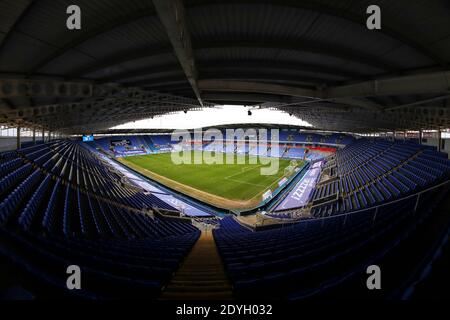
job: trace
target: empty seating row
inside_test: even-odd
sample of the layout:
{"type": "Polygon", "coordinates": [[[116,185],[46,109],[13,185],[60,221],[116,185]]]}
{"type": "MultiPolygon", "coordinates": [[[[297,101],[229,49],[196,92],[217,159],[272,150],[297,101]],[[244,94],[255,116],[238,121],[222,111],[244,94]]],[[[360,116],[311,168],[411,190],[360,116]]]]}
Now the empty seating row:
{"type": "Polygon", "coordinates": [[[342,197],[338,201],[313,207],[311,212],[313,216],[320,217],[343,213],[355,210],[359,210],[386,202],[420,190],[441,181],[450,175],[450,161],[442,156],[442,154],[429,148],[410,142],[389,142],[381,140],[372,141],[361,139],[336,153],[336,165],[340,180],[337,186],[338,190],[328,185],[317,187],[313,197],[313,201],[318,200],[336,192],[342,197]]]}
{"type": "MultiPolygon", "coordinates": [[[[336,287],[342,285],[354,277],[362,281],[359,285],[364,289],[366,267],[385,258],[390,251],[395,249],[403,239],[411,234],[429,213],[429,206],[424,204],[424,211],[415,212],[414,219],[410,219],[415,207],[415,199],[408,199],[386,206],[381,210],[369,209],[356,213],[334,216],[324,219],[305,220],[286,227],[256,232],[243,231],[236,222],[230,227],[230,220],[222,219],[220,228],[213,231],[219,251],[225,263],[226,270],[233,284],[236,296],[240,298],[250,298],[254,299],[267,297],[285,299],[294,299],[308,297],[315,295],[325,295],[336,287]]],[[[372,201],[363,193],[358,193],[354,201],[372,201]]],[[[358,297],[358,291],[353,290],[348,293],[358,297]]],[[[336,206],[336,201],[327,207],[336,206]]],[[[429,199],[425,198],[423,204],[429,199]]],[[[325,207],[319,209],[325,211],[325,207]]]]}
{"type": "MultiPolygon", "coordinates": [[[[152,195],[141,192],[122,183],[122,175],[118,173],[103,161],[96,157],[93,153],[82,147],[77,142],[69,141],[60,141],[47,144],[31,147],[19,150],[18,154],[43,170],[50,173],[66,182],[79,187],[83,190],[97,194],[105,198],[118,202],[136,209],[155,208],[171,211],[177,211],[175,208],[152,195]]],[[[13,168],[20,166],[22,162],[21,158],[7,163],[3,165],[13,168]]]]}
{"type": "Polygon", "coordinates": [[[161,207],[166,205],[154,196],[121,185],[118,174],[111,172],[100,160],[73,141],[55,141],[49,144],[28,147],[6,155],[1,155],[0,174],[0,254],[22,271],[33,276],[34,282],[45,284],[44,288],[58,296],[59,292],[89,298],[143,297],[156,298],[198,238],[201,232],[188,220],[164,217],[157,214],[150,216],[144,208],[161,207]],[[83,286],[81,291],[66,291],[66,267],[74,264],[81,267],[83,274],[83,286]],[[82,177],[103,182],[96,185],[98,193],[80,183],[82,177]]]}

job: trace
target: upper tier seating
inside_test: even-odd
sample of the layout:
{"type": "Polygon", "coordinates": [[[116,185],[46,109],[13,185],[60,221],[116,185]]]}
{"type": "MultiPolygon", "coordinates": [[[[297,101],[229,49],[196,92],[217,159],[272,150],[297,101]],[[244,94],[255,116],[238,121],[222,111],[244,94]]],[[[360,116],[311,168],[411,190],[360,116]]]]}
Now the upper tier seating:
{"type": "MultiPolygon", "coordinates": [[[[111,147],[111,140],[130,140],[131,146],[140,148],[142,145],[147,153],[168,152],[172,150],[172,146],[178,142],[171,140],[171,135],[164,135],[123,136],[105,137],[98,139],[92,142],[87,143],[100,148],[105,152],[109,152],[111,147]]],[[[300,133],[296,131],[288,131],[280,130],[278,140],[283,144],[287,142],[298,143],[298,155],[296,150],[292,150],[295,158],[302,158],[304,150],[300,149],[300,146],[305,143],[309,145],[313,144],[322,145],[347,145],[352,143],[354,139],[352,136],[339,134],[325,135],[310,133],[300,133]]],[[[231,136],[228,141],[225,131],[222,138],[226,141],[227,146],[223,149],[221,145],[216,151],[224,149],[224,152],[250,153],[254,155],[258,154],[257,149],[238,143],[233,143],[231,136]]],[[[117,146],[113,148],[118,156],[126,156],[125,147],[121,146],[117,146]]],[[[209,151],[213,149],[213,144],[209,143],[212,141],[203,141],[203,146],[204,150],[209,151]]],[[[323,156],[319,153],[311,152],[310,158],[315,159],[323,156]]],[[[271,134],[269,129],[267,140],[263,143],[270,143],[271,139],[271,134]]],[[[200,150],[200,146],[194,146],[194,150],[200,150]]]]}
{"type": "Polygon", "coordinates": [[[304,148],[294,147],[290,147],[283,155],[284,158],[290,158],[303,159],[305,155],[305,150],[304,148]]]}

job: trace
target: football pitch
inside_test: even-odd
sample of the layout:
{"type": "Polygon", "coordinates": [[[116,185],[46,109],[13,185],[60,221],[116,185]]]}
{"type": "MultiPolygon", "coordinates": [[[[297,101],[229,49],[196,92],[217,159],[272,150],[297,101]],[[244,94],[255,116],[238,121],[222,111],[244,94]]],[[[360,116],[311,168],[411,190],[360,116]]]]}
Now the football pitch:
{"type": "MultiPolygon", "coordinates": [[[[227,209],[243,209],[257,206],[262,200],[262,194],[269,189],[274,190],[278,187],[278,181],[284,177],[286,167],[290,165],[292,161],[285,159],[270,159],[279,161],[278,170],[274,175],[262,175],[260,169],[271,166],[254,156],[244,155],[234,155],[233,161],[225,161],[226,154],[219,154],[223,159],[223,164],[209,164],[205,163],[197,164],[192,163],[186,164],[175,164],[172,160],[170,153],[159,154],[121,158],[119,161],[133,169],[171,188],[194,197],[208,203],[227,209]]],[[[194,151],[190,153],[191,159],[195,157],[208,156],[209,152],[194,151]]],[[[298,159],[296,164],[300,165],[304,162],[298,159]]]]}

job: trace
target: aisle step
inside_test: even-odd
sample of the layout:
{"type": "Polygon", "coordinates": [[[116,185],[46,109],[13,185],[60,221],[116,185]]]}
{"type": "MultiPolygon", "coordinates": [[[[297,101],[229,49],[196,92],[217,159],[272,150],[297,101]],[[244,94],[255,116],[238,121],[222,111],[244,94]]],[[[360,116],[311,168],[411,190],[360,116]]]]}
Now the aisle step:
{"type": "Polygon", "coordinates": [[[160,299],[163,300],[228,300],[233,299],[232,286],[228,280],[211,231],[203,231],[200,237],[166,288],[164,288],[160,299]]]}

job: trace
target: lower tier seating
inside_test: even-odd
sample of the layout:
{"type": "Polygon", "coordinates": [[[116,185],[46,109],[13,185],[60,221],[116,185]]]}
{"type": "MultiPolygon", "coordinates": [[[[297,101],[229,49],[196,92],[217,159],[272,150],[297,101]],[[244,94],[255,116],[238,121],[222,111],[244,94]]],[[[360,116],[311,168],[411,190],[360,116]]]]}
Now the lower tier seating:
{"type": "MultiPolygon", "coordinates": [[[[399,246],[418,229],[425,220],[430,218],[436,204],[448,195],[448,188],[431,194],[423,195],[417,208],[416,198],[395,203],[378,210],[370,209],[360,212],[334,216],[322,219],[307,220],[281,228],[255,232],[248,231],[230,218],[222,221],[222,227],[214,231],[216,242],[237,297],[244,298],[296,299],[324,295],[354,278],[364,279],[367,266],[379,263],[392,251],[399,246]]],[[[367,290],[356,290],[353,286],[352,290],[344,291],[350,297],[358,297],[360,291],[367,295],[367,290]]],[[[358,286],[365,288],[365,280],[359,280],[358,286]]],[[[346,297],[341,290],[333,297],[346,297]]],[[[408,252],[412,249],[403,248],[401,252],[408,252]]],[[[408,266],[407,270],[413,269],[408,266]]]]}
{"type": "Polygon", "coordinates": [[[188,220],[164,217],[157,212],[151,215],[147,208],[164,208],[164,203],[152,195],[133,190],[121,184],[118,174],[111,171],[93,155],[69,140],[28,147],[12,153],[2,154],[0,168],[0,255],[11,264],[17,267],[17,271],[23,273],[27,287],[40,296],[64,294],[92,298],[139,297],[156,298],[200,235],[200,231],[188,220]],[[83,286],[81,291],[66,291],[66,268],[71,265],[78,265],[82,271],[83,286]]]}
{"type": "Polygon", "coordinates": [[[353,211],[360,210],[377,205],[418,192],[446,180],[450,175],[450,161],[447,156],[428,147],[409,142],[390,142],[383,140],[373,140],[361,139],[336,153],[336,166],[339,180],[317,186],[313,196],[314,205],[311,210],[311,216],[316,217],[323,217],[353,211]]]}

